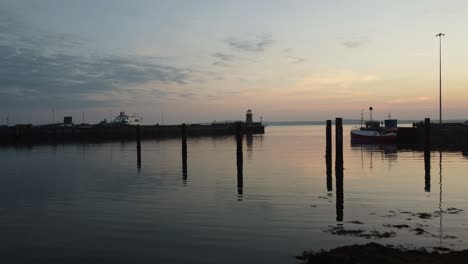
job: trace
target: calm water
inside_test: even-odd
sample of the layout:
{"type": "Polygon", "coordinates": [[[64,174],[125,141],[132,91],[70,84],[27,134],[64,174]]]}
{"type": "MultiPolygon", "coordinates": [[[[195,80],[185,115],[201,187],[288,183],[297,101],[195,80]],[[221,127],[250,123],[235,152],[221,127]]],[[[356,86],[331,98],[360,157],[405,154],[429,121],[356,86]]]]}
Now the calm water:
{"type": "MultiPolygon", "coordinates": [[[[332,193],[327,191],[325,163],[325,126],[267,127],[265,135],[257,135],[243,140],[243,188],[238,190],[236,158],[236,143],[234,137],[188,139],[187,175],[183,175],[180,140],[142,141],[141,168],[137,168],[136,142],[76,145],[36,146],[29,148],[0,148],[0,163],[2,170],[0,181],[0,263],[264,263],[295,263],[293,256],[307,249],[331,248],[340,245],[374,241],[370,239],[334,235],[323,231],[337,225],[334,176],[332,193]]],[[[453,207],[467,210],[468,192],[468,159],[459,152],[430,152],[430,174],[425,171],[424,153],[416,151],[399,151],[391,147],[367,146],[350,146],[348,134],[351,127],[345,125],[344,174],[344,221],[340,223],[347,229],[396,231],[396,238],[375,240],[380,243],[416,246],[443,246],[453,248],[468,248],[468,212],[438,215],[426,220],[400,212],[428,213],[453,207]],[[411,227],[398,230],[383,226],[387,224],[407,224],[411,227]],[[428,233],[418,235],[410,229],[422,225],[428,233]],[[350,223],[357,220],[364,224],[350,223]]]]}

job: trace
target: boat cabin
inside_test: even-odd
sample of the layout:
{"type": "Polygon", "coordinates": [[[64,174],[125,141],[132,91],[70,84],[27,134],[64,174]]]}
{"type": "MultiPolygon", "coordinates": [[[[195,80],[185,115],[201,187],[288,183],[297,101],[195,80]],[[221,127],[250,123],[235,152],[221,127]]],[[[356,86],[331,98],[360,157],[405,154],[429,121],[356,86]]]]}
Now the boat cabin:
{"type": "Polygon", "coordinates": [[[378,121],[368,121],[366,122],[365,123],[366,129],[373,129],[380,128],[380,122],[378,121]]]}

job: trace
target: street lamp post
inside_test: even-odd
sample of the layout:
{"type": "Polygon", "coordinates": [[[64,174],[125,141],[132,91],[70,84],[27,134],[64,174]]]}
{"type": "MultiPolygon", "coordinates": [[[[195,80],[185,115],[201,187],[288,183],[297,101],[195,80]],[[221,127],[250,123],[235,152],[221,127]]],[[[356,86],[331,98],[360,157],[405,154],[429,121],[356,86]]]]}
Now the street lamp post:
{"type": "Polygon", "coordinates": [[[441,125],[442,121],[442,89],[441,68],[441,58],[442,60],[441,53],[441,42],[442,36],[444,36],[446,35],[442,33],[438,33],[435,37],[439,37],[439,122],[441,125]]]}

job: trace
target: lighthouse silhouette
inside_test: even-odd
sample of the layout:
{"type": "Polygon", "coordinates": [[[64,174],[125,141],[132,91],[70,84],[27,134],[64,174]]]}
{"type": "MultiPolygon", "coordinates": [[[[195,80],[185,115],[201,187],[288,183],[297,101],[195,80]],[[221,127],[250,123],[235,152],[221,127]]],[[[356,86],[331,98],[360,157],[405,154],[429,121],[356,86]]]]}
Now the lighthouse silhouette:
{"type": "Polygon", "coordinates": [[[248,124],[252,124],[253,122],[253,115],[251,110],[249,108],[246,113],[246,119],[245,123],[248,124]]]}

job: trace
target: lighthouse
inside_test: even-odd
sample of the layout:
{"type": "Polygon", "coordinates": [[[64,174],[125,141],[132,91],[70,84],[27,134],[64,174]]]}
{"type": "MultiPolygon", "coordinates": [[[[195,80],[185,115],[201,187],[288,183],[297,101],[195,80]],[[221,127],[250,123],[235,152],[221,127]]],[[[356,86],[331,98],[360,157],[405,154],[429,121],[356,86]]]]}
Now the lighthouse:
{"type": "Polygon", "coordinates": [[[245,123],[248,124],[252,124],[253,122],[253,115],[251,110],[249,108],[246,113],[246,119],[245,123]]]}

